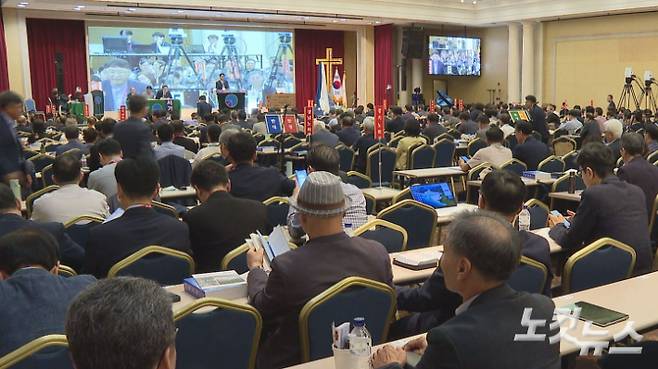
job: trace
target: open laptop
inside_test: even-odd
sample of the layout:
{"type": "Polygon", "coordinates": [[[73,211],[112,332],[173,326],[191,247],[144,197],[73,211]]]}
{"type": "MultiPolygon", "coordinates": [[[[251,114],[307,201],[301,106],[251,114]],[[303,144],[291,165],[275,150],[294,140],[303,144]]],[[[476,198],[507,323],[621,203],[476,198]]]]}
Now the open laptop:
{"type": "Polygon", "coordinates": [[[422,185],[418,184],[410,187],[410,191],[413,199],[436,209],[457,206],[457,200],[454,195],[449,184],[444,182],[440,183],[426,184],[422,185]]]}

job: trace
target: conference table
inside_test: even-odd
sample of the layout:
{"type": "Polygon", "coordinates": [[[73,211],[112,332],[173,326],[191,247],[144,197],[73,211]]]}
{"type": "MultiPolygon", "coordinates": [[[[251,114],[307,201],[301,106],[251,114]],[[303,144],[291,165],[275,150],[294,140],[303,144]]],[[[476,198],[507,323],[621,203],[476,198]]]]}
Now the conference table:
{"type": "MultiPolygon", "coordinates": [[[[524,177],[521,177],[522,180],[527,187],[531,187],[543,185],[551,185],[557,180],[555,179],[544,179],[540,180],[532,179],[524,177]]],[[[471,181],[467,181],[467,185],[470,186],[477,187],[481,187],[482,181],[483,180],[469,180],[471,181]]]]}
{"type": "Polygon", "coordinates": [[[414,181],[426,181],[431,179],[450,178],[457,176],[462,176],[466,174],[459,166],[453,166],[449,167],[427,168],[424,169],[398,170],[393,172],[393,175],[400,178],[400,183],[404,185],[406,179],[411,183],[414,181]]]}
{"type": "Polygon", "coordinates": [[[162,188],[160,191],[160,198],[164,200],[166,199],[170,199],[190,197],[195,197],[196,193],[193,187],[189,186],[182,189],[172,188],[162,188]]]}
{"type": "MultiPolygon", "coordinates": [[[[572,306],[575,302],[584,301],[630,315],[628,320],[603,328],[592,327],[594,331],[603,332],[600,336],[584,335],[583,330],[586,324],[578,319],[574,329],[566,331],[574,339],[567,339],[563,337],[560,341],[560,357],[578,353],[581,349],[575,342],[583,343],[592,341],[605,342],[612,341],[615,334],[622,332],[628,322],[633,322],[632,328],[639,332],[645,331],[658,326],[658,316],[655,309],[656,299],[653,292],[658,281],[658,271],[607,285],[586,290],[558,297],[553,299],[556,308],[564,308],[572,306]]],[[[290,367],[290,369],[335,369],[333,356],[290,367]]],[[[406,338],[373,347],[373,352],[385,345],[401,346],[414,339],[425,336],[421,334],[406,338]]],[[[562,324],[563,331],[567,328],[568,321],[562,324]]]]}
{"type": "Polygon", "coordinates": [[[549,198],[551,199],[550,208],[555,210],[555,201],[558,200],[563,201],[574,202],[579,203],[581,199],[582,190],[578,190],[573,193],[570,193],[566,191],[558,192],[552,192],[548,194],[549,198]]]}

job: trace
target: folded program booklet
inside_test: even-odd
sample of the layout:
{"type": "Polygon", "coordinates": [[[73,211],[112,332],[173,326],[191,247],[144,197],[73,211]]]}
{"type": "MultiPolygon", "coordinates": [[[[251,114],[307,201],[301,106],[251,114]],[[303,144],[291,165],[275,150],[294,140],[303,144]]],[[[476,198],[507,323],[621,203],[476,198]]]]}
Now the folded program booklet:
{"type": "Polygon", "coordinates": [[[422,252],[410,254],[398,255],[394,257],[393,263],[399,266],[414,270],[419,270],[433,268],[437,267],[440,259],[442,255],[442,252],[437,251],[435,252],[422,252]]]}
{"type": "Polygon", "coordinates": [[[193,296],[198,298],[205,297],[218,297],[228,299],[235,299],[247,296],[247,286],[246,277],[240,275],[234,271],[217,272],[200,274],[196,274],[189,278],[184,279],[183,283],[185,291],[193,296]]]}

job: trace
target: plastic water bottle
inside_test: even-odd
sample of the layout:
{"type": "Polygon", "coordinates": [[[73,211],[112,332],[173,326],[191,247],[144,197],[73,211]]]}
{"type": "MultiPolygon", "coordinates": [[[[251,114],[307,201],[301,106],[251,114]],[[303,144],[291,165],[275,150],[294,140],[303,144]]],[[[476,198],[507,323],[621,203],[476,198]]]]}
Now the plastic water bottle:
{"type": "Polygon", "coordinates": [[[87,168],[87,159],[85,155],[82,155],[81,160],[81,167],[83,168],[87,168]]]}
{"type": "Polygon", "coordinates": [[[529,231],[530,229],[531,218],[530,213],[527,207],[527,206],[524,205],[522,210],[519,214],[518,219],[518,227],[519,231],[529,231]]]}
{"type": "Polygon", "coordinates": [[[350,350],[352,354],[359,356],[365,356],[369,357],[371,355],[372,339],[370,334],[365,326],[365,318],[361,317],[356,317],[353,321],[353,328],[349,334],[349,338],[350,350]]]}

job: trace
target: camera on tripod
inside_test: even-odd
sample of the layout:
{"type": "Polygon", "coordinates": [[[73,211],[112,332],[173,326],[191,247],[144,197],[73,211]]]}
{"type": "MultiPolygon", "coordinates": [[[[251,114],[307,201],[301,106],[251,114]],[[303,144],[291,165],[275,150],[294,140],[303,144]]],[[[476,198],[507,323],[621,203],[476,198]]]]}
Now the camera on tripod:
{"type": "Polygon", "coordinates": [[[292,41],[292,37],[290,33],[279,33],[279,39],[280,43],[287,44],[288,44],[292,41]]]}
{"type": "Polygon", "coordinates": [[[174,45],[182,45],[183,43],[183,39],[187,37],[186,36],[185,32],[180,28],[171,28],[169,31],[168,35],[170,39],[171,44],[174,45]]]}
{"type": "Polygon", "coordinates": [[[234,35],[232,34],[225,34],[221,37],[223,37],[223,41],[225,45],[235,45],[236,41],[236,39],[234,35]]]}

